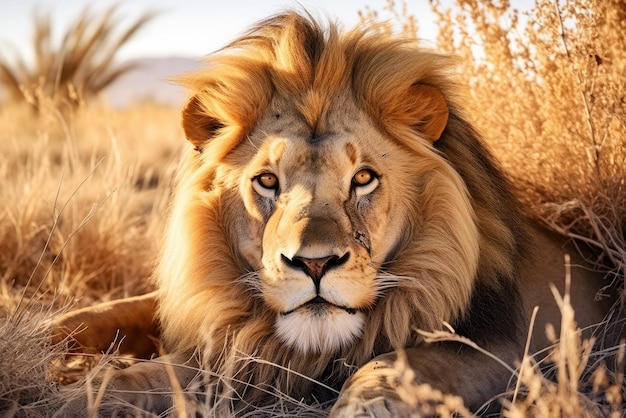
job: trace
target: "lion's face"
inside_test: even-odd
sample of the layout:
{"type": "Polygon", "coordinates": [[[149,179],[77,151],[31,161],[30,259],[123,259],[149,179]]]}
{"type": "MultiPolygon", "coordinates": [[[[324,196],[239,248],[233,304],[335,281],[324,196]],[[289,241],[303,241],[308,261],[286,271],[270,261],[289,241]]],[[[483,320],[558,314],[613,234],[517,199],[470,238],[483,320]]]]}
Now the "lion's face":
{"type": "Polygon", "coordinates": [[[338,348],[351,342],[362,333],[364,314],[382,293],[385,281],[376,277],[380,266],[400,242],[403,217],[394,215],[397,205],[391,205],[392,184],[402,180],[397,172],[399,148],[378,131],[367,117],[347,102],[342,102],[341,109],[330,109],[324,136],[312,137],[311,130],[286,104],[275,101],[240,150],[233,153],[252,153],[241,177],[240,190],[250,222],[248,230],[242,229],[241,245],[244,256],[256,272],[257,286],[266,304],[276,312],[275,330],[283,341],[304,351],[315,351],[338,348]],[[341,113],[343,117],[334,117],[334,113],[341,113]],[[347,111],[351,118],[344,118],[347,111]]]}
{"type": "Polygon", "coordinates": [[[182,126],[190,144],[183,150],[163,253],[156,276],[159,287],[159,320],[168,352],[200,352],[204,367],[232,384],[244,377],[246,387],[286,387],[295,398],[311,393],[309,377],[339,387],[356,366],[366,363],[374,354],[422,344],[421,330],[439,330],[444,322],[466,331],[481,321],[490,323],[491,297],[474,297],[485,289],[513,289],[500,285],[513,277],[512,258],[517,255],[516,234],[507,225],[518,216],[504,182],[465,116],[458,87],[448,76],[455,71],[455,60],[421,49],[409,40],[388,38],[375,31],[327,29],[292,13],[265,22],[208,59],[208,68],[181,77],[191,94],[182,114],[182,126]]]}
{"type": "Polygon", "coordinates": [[[183,110],[183,129],[193,148],[184,151],[166,246],[158,275],[162,295],[160,315],[168,342],[187,350],[206,345],[207,357],[218,356],[218,348],[231,343],[243,352],[263,350],[267,359],[292,353],[350,357],[357,362],[371,355],[376,344],[379,351],[418,343],[417,329],[435,329],[457,318],[468,306],[478,266],[479,237],[472,205],[463,178],[440,148],[445,141],[450,112],[446,95],[452,90],[439,70],[444,58],[397,45],[388,50],[389,45],[373,37],[365,39],[357,32],[341,37],[337,33],[302,44],[302,37],[276,42],[280,25],[273,26],[264,35],[245,37],[233,51],[215,57],[210,69],[185,78],[194,93],[183,110]],[[181,315],[180,298],[192,302],[181,315]],[[183,326],[176,320],[183,315],[189,319],[183,326]]]}

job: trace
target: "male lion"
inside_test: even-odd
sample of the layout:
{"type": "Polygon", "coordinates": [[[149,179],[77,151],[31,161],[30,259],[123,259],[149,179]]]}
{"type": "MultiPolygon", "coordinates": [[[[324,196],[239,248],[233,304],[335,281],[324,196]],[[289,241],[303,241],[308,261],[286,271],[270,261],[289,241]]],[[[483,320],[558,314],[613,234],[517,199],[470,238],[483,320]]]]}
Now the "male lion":
{"type": "MultiPolygon", "coordinates": [[[[269,392],[280,390],[293,397],[323,400],[336,396],[319,388],[341,390],[330,415],[403,416],[420,413],[420,406],[404,402],[397,390],[403,379],[394,362],[402,352],[415,381],[460,396],[473,411],[506,388],[511,373],[498,362],[457,342],[425,343],[419,330],[441,330],[446,323],[512,366],[523,355],[528,309],[549,295],[547,282],[563,278],[563,250],[559,239],[527,225],[507,183],[462,110],[456,86],[450,77],[454,60],[416,47],[412,41],[387,37],[376,30],[358,29],[343,33],[333,23],[325,28],[308,16],[291,12],[268,19],[208,59],[207,69],[180,78],[193,93],[181,116],[189,145],[183,152],[163,255],[156,275],[157,293],[80,311],[63,318],[59,324],[71,330],[84,321],[86,329],[74,337],[83,347],[97,350],[107,347],[118,328],[127,338],[127,350],[136,350],[156,324],[151,316],[155,309],[167,357],[111,373],[101,408],[123,401],[158,413],[170,407],[172,387],[187,387],[197,375],[197,367],[205,371],[204,388],[236,411],[265,402],[269,392]]],[[[599,283],[581,269],[574,269],[572,298],[590,302],[599,283]]],[[[589,304],[582,325],[601,320],[604,306],[589,304]]],[[[554,304],[545,303],[543,321],[556,317],[554,304]]]]}

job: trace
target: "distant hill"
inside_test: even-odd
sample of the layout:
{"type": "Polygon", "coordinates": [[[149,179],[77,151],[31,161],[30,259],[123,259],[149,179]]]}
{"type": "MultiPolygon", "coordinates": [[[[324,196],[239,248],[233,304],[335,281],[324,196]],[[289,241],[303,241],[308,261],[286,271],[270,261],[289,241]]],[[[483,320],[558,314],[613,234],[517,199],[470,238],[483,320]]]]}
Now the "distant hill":
{"type": "Polygon", "coordinates": [[[202,67],[198,60],[186,57],[169,57],[165,58],[145,58],[129,61],[138,67],[122,76],[104,91],[105,99],[114,107],[125,107],[137,102],[146,100],[168,105],[178,106],[183,104],[186,96],[182,88],[167,81],[167,78],[179,74],[202,67]]]}
{"type": "MultiPolygon", "coordinates": [[[[184,102],[186,97],[184,89],[167,81],[167,78],[202,67],[201,60],[187,57],[166,57],[164,58],[144,58],[127,61],[136,65],[136,68],[123,75],[119,78],[104,91],[104,96],[108,103],[115,107],[126,107],[141,101],[151,101],[166,105],[181,106],[184,102]]],[[[0,102],[6,97],[6,93],[0,84],[0,102]]]]}

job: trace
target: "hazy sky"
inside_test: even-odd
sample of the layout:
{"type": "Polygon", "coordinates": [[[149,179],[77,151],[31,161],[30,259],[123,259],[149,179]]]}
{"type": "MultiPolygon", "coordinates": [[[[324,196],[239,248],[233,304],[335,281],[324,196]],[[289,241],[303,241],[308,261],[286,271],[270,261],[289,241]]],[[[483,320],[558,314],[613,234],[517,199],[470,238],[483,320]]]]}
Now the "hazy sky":
{"type": "MultiPolygon", "coordinates": [[[[358,10],[364,10],[367,5],[372,9],[382,11],[387,2],[383,0],[284,0],[206,0],[128,0],[124,1],[112,0],[0,0],[0,55],[10,54],[12,47],[29,56],[32,27],[32,16],[34,11],[51,12],[57,33],[66,23],[76,18],[87,4],[95,11],[102,11],[114,3],[119,3],[118,15],[122,23],[131,21],[147,10],[158,10],[162,13],[145,27],[120,52],[119,58],[128,58],[152,56],[185,56],[198,57],[203,56],[227,43],[256,21],[286,8],[304,6],[316,15],[331,17],[351,26],[358,22],[358,10]]],[[[409,2],[409,12],[418,17],[421,38],[434,40],[436,32],[428,0],[414,0],[409,2]]]]}

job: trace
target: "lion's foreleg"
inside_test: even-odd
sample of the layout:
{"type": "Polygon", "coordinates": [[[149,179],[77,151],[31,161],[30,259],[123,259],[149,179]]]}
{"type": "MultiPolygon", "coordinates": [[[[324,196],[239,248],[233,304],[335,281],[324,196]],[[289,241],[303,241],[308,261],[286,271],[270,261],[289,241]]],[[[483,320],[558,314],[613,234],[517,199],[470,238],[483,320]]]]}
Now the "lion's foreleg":
{"type": "Polygon", "coordinates": [[[158,327],[156,319],[156,291],[145,295],[116,300],[69,312],[52,325],[52,337],[54,344],[69,336],[77,351],[92,353],[107,352],[112,344],[117,344],[114,348],[121,353],[130,354],[140,358],[148,358],[154,353],[158,352],[153,339],[158,337],[158,327]]]}
{"type": "MultiPolygon", "coordinates": [[[[344,385],[337,401],[331,413],[331,417],[365,416],[384,417],[434,416],[437,408],[443,408],[469,415],[467,408],[474,411],[481,407],[485,401],[506,391],[511,370],[496,361],[477,351],[451,343],[444,344],[427,344],[398,353],[393,352],[376,357],[358,370],[344,385]]],[[[511,345],[504,361],[510,363],[513,359],[513,353],[517,350],[511,345]]]]}

